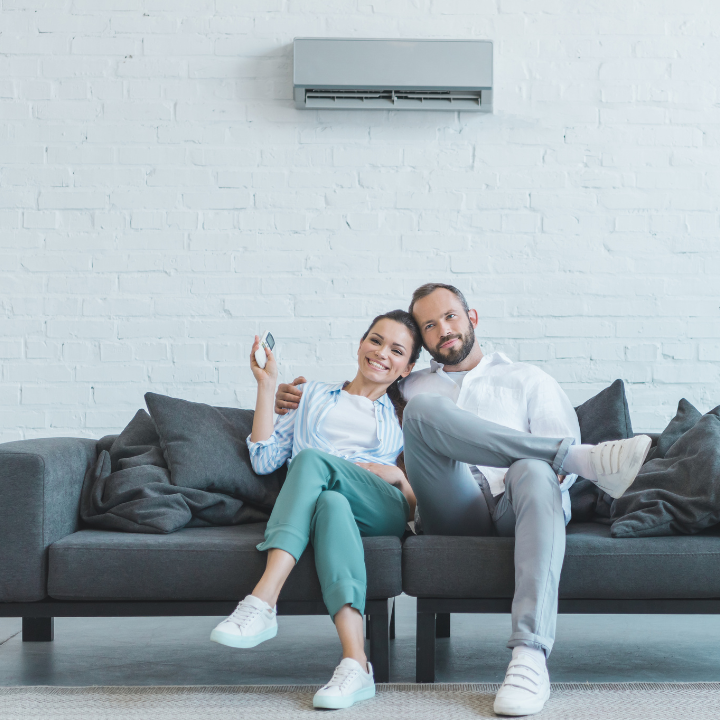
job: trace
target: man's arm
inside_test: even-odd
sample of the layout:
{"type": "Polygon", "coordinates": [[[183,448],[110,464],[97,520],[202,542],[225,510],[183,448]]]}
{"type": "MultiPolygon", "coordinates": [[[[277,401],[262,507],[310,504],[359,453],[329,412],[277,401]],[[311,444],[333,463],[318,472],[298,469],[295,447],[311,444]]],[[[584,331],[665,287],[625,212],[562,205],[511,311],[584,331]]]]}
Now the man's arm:
{"type": "Polygon", "coordinates": [[[298,409],[300,399],[302,395],[302,389],[295,386],[307,383],[306,379],[302,376],[293,380],[292,384],[281,383],[278,388],[275,398],[275,404],[274,409],[276,414],[280,415],[284,415],[290,410],[298,409]]]}

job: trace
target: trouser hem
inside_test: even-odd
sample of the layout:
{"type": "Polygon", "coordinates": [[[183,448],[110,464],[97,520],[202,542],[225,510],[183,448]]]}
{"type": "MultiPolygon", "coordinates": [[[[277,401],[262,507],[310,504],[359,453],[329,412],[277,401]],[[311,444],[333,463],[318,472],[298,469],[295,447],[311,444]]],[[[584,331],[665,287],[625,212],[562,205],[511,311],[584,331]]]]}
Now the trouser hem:
{"type": "Polygon", "coordinates": [[[344,578],[323,589],[323,599],[330,615],[333,618],[338,611],[344,606],[348,604],[357,610],[362,615],[364,614],[366,595],[366,585],[351,578],[344,578]]]}
{"type": "Polygon", "coordinates": [[[547,658],[550,654],[554,644],[554,639],[549,637],[537,635],[532,633],[518,632],[514,632],[511,636],[508,642],[507,647],[511,649],[518,646],[527,646],[543,650],[547,658]]]}
{"type": "Polygon", "coordinates": [[[570,437],[563,439],[556,455],[552,463],[552,467],[555,473],[559,475],[562,474],[562,466],[565,460],[570,447],[575,444],[575,439],[570,437]]]}
{"type": "Polygon", "coordinates": [[[309,535],[300,531],[293,526],[286,524],[281,524],[271,527],[267,527],[265,533],[265,540],[255,547],[260,551],[264,551],[272,549],[281,549],[287,552],[294,557],[295,561],[298,562],[309,541],[309,535]]]}

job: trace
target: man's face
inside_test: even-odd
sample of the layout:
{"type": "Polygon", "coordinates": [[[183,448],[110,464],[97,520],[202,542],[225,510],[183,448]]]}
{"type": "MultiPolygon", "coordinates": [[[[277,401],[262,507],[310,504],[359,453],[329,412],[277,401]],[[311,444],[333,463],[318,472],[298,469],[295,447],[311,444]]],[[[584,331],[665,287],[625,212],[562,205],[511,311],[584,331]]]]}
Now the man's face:
{"type": "Polygon", "coordinates": [[[443,288],[439,288],[416,302],[413,308],[413,315],[421,330],[424,346],[436,362],[448,365],[456,365],[463,361],[470,353],[475,342],[474,327],[459,298],[453,293],[443,288]]]}

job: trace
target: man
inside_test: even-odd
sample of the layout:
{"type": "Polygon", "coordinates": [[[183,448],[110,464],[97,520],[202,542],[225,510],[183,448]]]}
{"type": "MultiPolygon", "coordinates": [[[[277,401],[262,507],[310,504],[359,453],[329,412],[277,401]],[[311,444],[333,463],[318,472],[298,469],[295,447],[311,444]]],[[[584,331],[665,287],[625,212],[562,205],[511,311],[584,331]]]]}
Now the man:
{"type": "MultiPolygon", "coordinates": [[[[505,715],[527,715],[541,711],[551,690],[545,661],[554,643],[559,582],[565,548],[565,526],[570,518],[569,488],[580,474],[617,498],[631,485],[649,449],[650,439],[645,436],[593,446],[580,445],[580,429],[574,409],[556,381],[540,369],[525,363],[514,363],[500,352],[484,356],[475,335],[479,313],[469,308],[463,294],[450,284],[430,283],[415,290],[409,309],[421,329],[424,345],[432,357],[431,368],[411,373],[400,387],[407,402],[403,418],[404,458],[408,479],[417,498],[418,524],[426,534],[484,536],[488,535],[515,536],[515,594],[512,607],[512,632],[508,645],[513,651],[507,674],[495,700],[495,712],[505,715]]],[[[281,385],[275,402],[278,414],[296,406],[301,392],[293,386],[305,380],[299,377],[290,385],[281,385]]]]}

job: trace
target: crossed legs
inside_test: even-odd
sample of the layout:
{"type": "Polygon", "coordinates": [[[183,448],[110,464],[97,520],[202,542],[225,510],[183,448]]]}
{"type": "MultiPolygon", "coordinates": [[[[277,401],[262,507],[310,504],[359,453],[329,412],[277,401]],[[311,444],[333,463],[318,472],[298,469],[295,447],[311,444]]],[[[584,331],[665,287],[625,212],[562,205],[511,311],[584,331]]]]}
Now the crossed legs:
{"type": "Polygon", "coordinates": [[[409,481],[415,492],[425,534],[482,536],[496,534],[515,537],[515,592],[512,610],[512,631],[508,647],[524,645],[550,653],[554,640],[557,611],[557,594],[565,547],[565,525],[557,473],[573,440],[569,438],[544,438],[520,432],[486,421],[458,408],[449,398],[425,393],[409,401],[404,414],[405,462],[409,481]],[[506,477],[506,491],[493,511],[489,508],[482,491],[470,472],[468,464],[509,468],[506,477]]]}

